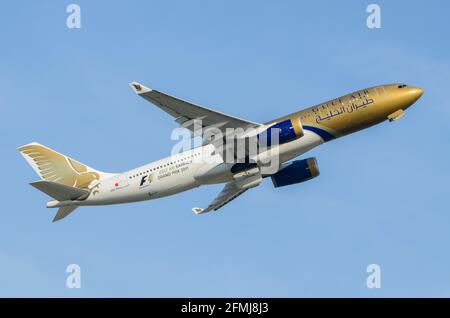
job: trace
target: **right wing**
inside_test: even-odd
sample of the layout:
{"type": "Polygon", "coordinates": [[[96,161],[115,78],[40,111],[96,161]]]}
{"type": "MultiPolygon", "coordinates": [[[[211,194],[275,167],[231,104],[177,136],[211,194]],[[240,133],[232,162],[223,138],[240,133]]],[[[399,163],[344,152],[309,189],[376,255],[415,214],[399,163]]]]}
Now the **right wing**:
{"type": "Polygon", "coordinates": [[[226,204],[230,202],[234,199],[249,189],[243,189],[238,187],[235,182],[228,182],[219,194],[214,200],[207,208],[200,208],[196,207],[192,209],[195,214],[200,214],[218,210],[226,204]]]}
{"type": "Polygon", "coordinates": [[[249,127],[258,127],[260,124],[229,115],[204,107],[188,102],[147,87],[137,82],[132,82],[130,85],[137,94],[158,107],[170,115],[175,118],[176,122],[184,127],[194,131],[194,120],[201,120],[202,124],[199,128],[216,127],[225,133],[226,128],[241,128],[245,129],[249,127]]]}
{"type": "Polygon", "coordinates": [[[192,209],[194,213],[199,214],[215,211],[219,209],[239,196],[249,189],[258,186],[262,181],[262,177],[259,169],[260,168],[256,167],[251,169],[243,171],[238,173],[233,176],[234,181],[228,182],[219,194],[207,208],[196,208],[198,207],[192,209]]]}

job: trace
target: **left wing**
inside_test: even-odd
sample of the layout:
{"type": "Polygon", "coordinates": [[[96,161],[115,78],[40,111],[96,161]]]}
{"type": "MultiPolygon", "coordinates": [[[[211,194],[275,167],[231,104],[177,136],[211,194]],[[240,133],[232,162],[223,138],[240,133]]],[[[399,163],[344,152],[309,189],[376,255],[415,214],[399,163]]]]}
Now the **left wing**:
{"type": "Polygon", "coordinates": [[[260,124],[229,115],[179,99],[155,90],[149,88],[137,82],[132,82],[130,85],[137,94],[158,107],[170,115],[175,118],[176,122],[184,127],[194,131],[194,120],[202,120],[202,128],[211,127],[219,128],[224,133],[226,128],[241,128],[245,129],[249,127],[258,127],[260,124]]]}
{"type": "Polygon", "coordinates": [[[235,180],[231,182],[228,182],[219,194],[209,206],[205,209],[196,207],[192,209],[194,213],[199,214],[215,211],[219,209],[239,196],[249,189],[258,186],[262,181],[262,177],[259,168],[255,166],[255,168],[238,173],[234,177],[235,180]]]}

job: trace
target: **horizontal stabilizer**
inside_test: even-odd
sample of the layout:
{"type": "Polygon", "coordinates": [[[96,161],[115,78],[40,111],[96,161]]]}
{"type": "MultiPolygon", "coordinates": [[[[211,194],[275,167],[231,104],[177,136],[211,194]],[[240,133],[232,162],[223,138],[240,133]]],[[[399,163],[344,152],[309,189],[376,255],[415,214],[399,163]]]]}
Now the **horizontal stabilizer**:
{"type": "Polygon", "coordinates": [[[40,180],[42,181],[37,181],[29,184],[50,196],[55,199],[59,201],[72,200],[78,199],[85,198],[90,194],[89,190],[71,187],[66,185],[49,181],[44,181],[40,180]]]}
{"type": "Polygon", "coordinates": [[[59,208],[59,209],[54,218],[53,221],[54,222],[58,221],[66,217],[71,213],[78,207],[76,206],[65,206],[67,207],[63,207],[59,208]]]}

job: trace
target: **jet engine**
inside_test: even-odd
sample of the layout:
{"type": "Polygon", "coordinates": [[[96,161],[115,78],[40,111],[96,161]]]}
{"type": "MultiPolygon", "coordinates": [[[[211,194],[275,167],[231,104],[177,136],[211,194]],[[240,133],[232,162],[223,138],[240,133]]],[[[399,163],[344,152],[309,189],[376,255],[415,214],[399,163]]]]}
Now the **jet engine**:
{"type": "Polygon", "coordinates": [[[298,139],[304,135],[303,129],[299,119],[288,119],[277,123],[271,126],[266,130],[261,133],[257,136],[258,140],[262,143],[267,140],[266,146],[269,147],[273,144],[271,143],[277,141],[272,141],[272,134],[273,130],[278,130],[273,133],[278,133],[278,144],[282,144],[298,139]]]}
{"type": "Polygon", "coordinates": [[[307,181],[316,177],[320,174],[318,167],[317,162],[315,158],[310,158],[302,160],[298,160],[287,163],[281,167],[281,169],[275,174],[271,176],[273,184],[276,188],[290,185],[307,181]]]}

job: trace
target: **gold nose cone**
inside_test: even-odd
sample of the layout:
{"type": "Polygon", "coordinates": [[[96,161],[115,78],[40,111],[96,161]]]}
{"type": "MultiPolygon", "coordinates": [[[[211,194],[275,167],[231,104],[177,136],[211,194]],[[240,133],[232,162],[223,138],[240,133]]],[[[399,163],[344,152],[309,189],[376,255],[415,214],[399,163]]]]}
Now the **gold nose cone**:
{"type": "Polygon", "coordinates": [[[411,93],[416,99],[416,100],[420,98],[423,94],[423,92],[424,92],[422,88],[418,87],[411,87],[410,90],[411,88],[411,93]]]}
{"type": "Polygon", "coordinates": [[[409,86],[407,87],[405,87],[402,93],[403,94],[402,99],[405,104],[407,104],[407,108],[408,107],[417,101],[423,94],[423,89],[419,87],[409,86]]]}

